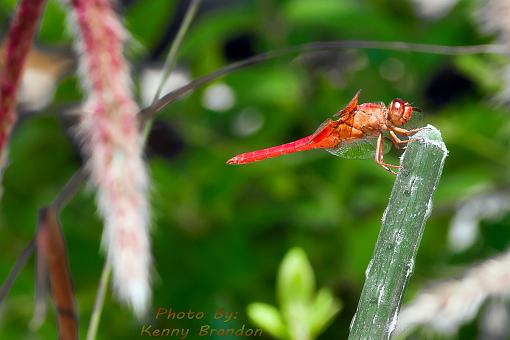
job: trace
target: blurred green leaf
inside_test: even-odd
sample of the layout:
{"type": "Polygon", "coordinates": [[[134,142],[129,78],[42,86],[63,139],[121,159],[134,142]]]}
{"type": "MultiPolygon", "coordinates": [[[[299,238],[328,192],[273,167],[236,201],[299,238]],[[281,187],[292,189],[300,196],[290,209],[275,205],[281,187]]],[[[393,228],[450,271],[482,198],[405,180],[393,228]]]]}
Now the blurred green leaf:
{"type": "Polygon", "coordinates": [[[323,288],[318,291],[312,306],[311,309],[313,311],[310,315],[310,326],[311,334],[313,338],[317,337],[326,327],[331,322],[334,317],[341,309],[341,304],[332,294],[328,289],[323,288]]]}
{"type": "Polygon", "coordinates": [[[287,310],[290,306],[294,306],[296,304],[306,304],[311,300],[315,287],[315,281],[313,271],[303,250],[299,248],[292,248],[287,254],[283,260],[278,273],[277,284],[277,288],[280,306],[283,310],[287,310]]]}
{"type": "Polygon", "coordinates": [[[257,325],[262,328],[269,333],[274,337],[280,339],[288,339],[289,337],[287,330],[283,322],[280,312],[274,307],[270,305],[262,303],[251,303],[247,308],[247,312],[253,323],[257,325]]]}
{"type": "Polygon", "coordinates": [[[301,248],[295,247],[288,251],[281,263],[277,279],[277,292],[279,297],[280,307],[280,312],[275,307],[261,303],[249,304],[248,314],[257,325],[266,329],[276,337],[280,339],[303,340],[311,340],[321,333],[340,309],[340,304],[327,289],[322,289],[315,296],[315,284],[313,271],[305,253],[301,248]]]}

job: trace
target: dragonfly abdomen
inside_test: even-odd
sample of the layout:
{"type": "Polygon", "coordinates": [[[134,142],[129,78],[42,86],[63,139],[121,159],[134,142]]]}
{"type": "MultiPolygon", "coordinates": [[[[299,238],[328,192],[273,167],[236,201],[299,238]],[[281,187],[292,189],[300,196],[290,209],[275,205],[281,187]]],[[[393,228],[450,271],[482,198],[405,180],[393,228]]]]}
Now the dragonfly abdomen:
{"type": "Polygon", "coordinates": [[[273,147],[268,148],[245,153],[236,156],[228,160],[226,164],[244,164],[258,161],[279,156],[285,154],[308,150],[316,147],[315,144],[311,143],[310,142],[313,136],[308,136],[301,139],[288,143],[273,147]]]}

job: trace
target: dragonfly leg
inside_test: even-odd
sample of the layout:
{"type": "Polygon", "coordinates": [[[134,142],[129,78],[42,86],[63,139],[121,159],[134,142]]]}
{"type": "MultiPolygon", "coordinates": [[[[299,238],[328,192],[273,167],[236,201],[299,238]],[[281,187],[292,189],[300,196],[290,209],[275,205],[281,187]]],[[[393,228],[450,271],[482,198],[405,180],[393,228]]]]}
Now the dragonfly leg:
{"type": "Polygon", "coordinates": [[[418,138],[412,138],[405,140],[401,140],[395,133],[395,132],[390,130],[389,133],[390,137],[392,140],[395,146],[398,148],[403,145],[411,142],[418,141],[418,138]]]}
{"type": "Polygon", "coordinates": [[[383,157],[383,137],[382,133],[380,133],[378,138],[376,148],[375,158],[375,162],[389,172],[395,175],[396,175],[396,172],[390,169],[390,167],[396,168],[400,168],[400,166],[395,165],[384,162],[383,157]]]}
{"type": "Polygon", "coordinates": [[[395,132],[401,135],[408,136],[412,135],[424,129],[426,128],[424,127],[422,127],[414,129],[408,130],[403,128],[395,127],[397,126],[392,126],[390,129],[395,132]]]}

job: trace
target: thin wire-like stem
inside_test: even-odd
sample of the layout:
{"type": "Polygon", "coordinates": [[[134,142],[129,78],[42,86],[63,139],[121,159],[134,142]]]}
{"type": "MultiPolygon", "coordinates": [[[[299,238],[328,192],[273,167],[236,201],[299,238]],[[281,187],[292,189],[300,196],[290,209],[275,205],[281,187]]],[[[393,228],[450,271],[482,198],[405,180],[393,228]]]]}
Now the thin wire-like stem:
{"type": "Polygon", "coordinates": [[[56,211],[60,211],[76,193],[87,176],[85,169],[82,167],[76,171],[66,183],[62,189],[57,195],[53,201],[51,205],[56,211]]]}
{"type": "Polygon", "coordinates": [[[484,54],[509,54],[507,46],[494,44],[463,46],[451,46],[420,44],[401,42],[396,42],[349,40],[340,40],[342,41],[319,42],[315,42],[281,49],[263,53],[244,60],[233,63],[204,76],[194,79],[187,84],[165,95],[149,106],[141,111],[142,119],[146,120],[173,102],[181,98],[195,89],[234,71],[269,60],[297,53],[329,50],[350,49],[374,49],[436,54],[449,55],[484,54]]]}
{"type": "Polygon", "coordinates": [[[152,103],[159,99],[162,89],[164,85],[174,68],[176,63],[177,57],[177,53],[185,35],[189,28],[194,17],[201,2],[201,0],[192,0],[190,4],[180,27],[177,33],[175,38],[172,43],[163,68],[164,73],[158,87],[153,99],[152,103]]]}
{"type": "Polygon", "coordinates": [[[30,257],[35,249],[35,243],[36,236],[34,236],[29,243],[23,250],[21,255],[17,259],[15,264],[1,288],[0,291],[0,305],[8,293],[14,281],[18,274],[24,266],[29,257],[30,257]]]}
{"type": "MultiPolygon", "coordinates": [[[[154,104],[159,98],[164,85],[172,72],[176,64],[177,58],[177,53],[184,37],[189,28],[201,2],[201,0],[192,0],[187,10],[184,18],[175,38],[172,43],[163,68],[164,73],[158,87],[153,99],[152,104],[154,104]]],[[[145,142],[152,127],[153,123],[153,119],[147,119],[143,127],[143,141],[145,142]]]]}
{"type": "Polygon", "coordinates": [[[98,289],[94,306],[91,316],[91,319],[88,328],[86,340],[95,340],[103,308],[112,268],[110,261],[106,260],[103,268],[98,289]]]}

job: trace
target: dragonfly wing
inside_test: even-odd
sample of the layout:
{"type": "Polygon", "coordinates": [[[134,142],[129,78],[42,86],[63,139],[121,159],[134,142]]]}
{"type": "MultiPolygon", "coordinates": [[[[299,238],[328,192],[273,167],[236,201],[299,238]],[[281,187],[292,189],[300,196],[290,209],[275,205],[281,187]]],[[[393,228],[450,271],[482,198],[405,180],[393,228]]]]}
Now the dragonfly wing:
{"type": "MultiPolygon", "coordinates": [[[[339,147],[326,149],[330,153],[337,156],[342,158],[355,159],[366,159],[375,157],[376,150],[376,146],[377,138],[375,137],[373,138],[367,138],[350,142],[340,143],[339,147]]],[[[383,153],[387,153],[391,148],[391,143],[385,139],[383,145],[383,153]]]]}
{"type": "Polygon", "coordinates": [[[356,107],[357,109],[359,95],[361,90],[358,90],[354,96],[351,100],[347,105],[347,106],[335,114],[334,117],[341,117],[348,116],[355,112],[356,107]]]}
{"type": "Polygon", "coordinates": [[[422,115],[421,111],[417,111],[413,110],[412,115],[408,122],[405,124],[405,128],[408,129],[412,129],[417,128],[423,126],[423,113],[422,115]]]}
{"type": "Polygon", "coordinates": [[[322,123],[310,137],[308,144],[312,143],[316,143],[321,141],[328,136],[329,136],[336,126],[337,124],[336,122],[328,118],[322,123]]]}

